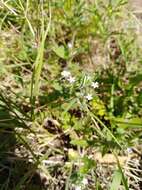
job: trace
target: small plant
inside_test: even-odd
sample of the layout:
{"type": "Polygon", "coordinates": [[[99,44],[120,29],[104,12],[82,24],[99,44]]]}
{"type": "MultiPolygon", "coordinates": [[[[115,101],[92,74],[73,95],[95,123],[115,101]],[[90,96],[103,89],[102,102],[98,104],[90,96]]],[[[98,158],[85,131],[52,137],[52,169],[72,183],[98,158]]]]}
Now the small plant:
{"type": "Polygon", "coordinates": [[[142,78],[141,65],[142,61],[139,30],[140,26],[139,20],[129,8],[126,0],[99,0],[93,1],[77,0],[23,1],[25,0],[7,1],[1,0],[0,26],[1,40],[0,49],[1,53],[0,62],[1,69],[0,74],[0,136],[1,140],[0,151],[0,189],[11,190],[55,189],[75,190],[108,189],[112,190],[123,189],[140,189],[139,183],[141,176],[140,172],[141,152],[137,149],[141,146],[142,104],[142,78]]]}

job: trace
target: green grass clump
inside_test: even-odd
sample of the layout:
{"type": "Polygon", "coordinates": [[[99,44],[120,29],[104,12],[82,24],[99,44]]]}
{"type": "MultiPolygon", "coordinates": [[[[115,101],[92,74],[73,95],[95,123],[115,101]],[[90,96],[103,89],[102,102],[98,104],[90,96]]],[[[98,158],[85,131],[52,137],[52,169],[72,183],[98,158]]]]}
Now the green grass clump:
{"type": "Polygon", "coordinates": [[[141,174],[132,171],[141,171],[140,165],[140,153],[142,130],[142,90],[142,58],[140,42],[140,21],[133,13],[125,0],[104,0],[91,1],[79,0],[52,0],[42,1],[25,0],[6,1],[0,0],[0,41],[1,39],[0,50],[1,54],[0,59],[0,83],[1,87],[0,96],[0,137],[1,141],[0,150],[0,189],[7,190],[63,189],[68,190],[106,189],[110,190],[125,189],[140,189],[141,174]],[[128,156],[130,149],[134,158],[139,162],[135,167],[128,164],[134,162],[128,156]],[[98,160],[97,155],[107,156],[111,156],[113,161],[104,159],[100,156],[98,160]],[[127,155],[130,160],[126,162],[127,155]],[[123,157],[125,161],[121,163],[123,157]]]}

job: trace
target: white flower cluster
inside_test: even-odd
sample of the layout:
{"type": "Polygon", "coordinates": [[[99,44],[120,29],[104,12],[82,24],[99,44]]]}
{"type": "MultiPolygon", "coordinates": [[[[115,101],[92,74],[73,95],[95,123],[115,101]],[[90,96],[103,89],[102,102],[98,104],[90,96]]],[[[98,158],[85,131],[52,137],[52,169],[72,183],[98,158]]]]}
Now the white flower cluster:
{"type": "MultiPolygon", "coordinates": [[[[89,101],[91,101],[93,99],[93,95],[89,93],[84,97],[89,101]]],[[[99,87],[99,83],[97,82],[92,82],[91,85],[92,88],[95,89],[99,87]]]]}
{"type": "Polygon", "coordinates": [[[76,81],[75,78],[76,77],[72,77],[70,72],[65,70],[61,72],[61,76],[65,78],[70,84],[72,84],[76,81]]]}
{"type": "MultiPolygon", "coordinates": [[[[75,83],[76,80],[75,77],[72,76],[70,72],[70,71],[65,70],[61,72],[61,76],[65,79],[67,80],[65,81],[67,81],[71,84],[75,83]]],[[[91,101],[93,99],[93,95],[90,93],[89,93],[85,95],[82,94],[86,100],[91,101]]],[[[91,87],[94,89],[99,88],[99,83],[95,81],[91,83],[90,86],[91,87]]],[[[90,82],[91,78],[90,76],[89,76],[87,76],[87,80],[89,80],[90,82]]]]}

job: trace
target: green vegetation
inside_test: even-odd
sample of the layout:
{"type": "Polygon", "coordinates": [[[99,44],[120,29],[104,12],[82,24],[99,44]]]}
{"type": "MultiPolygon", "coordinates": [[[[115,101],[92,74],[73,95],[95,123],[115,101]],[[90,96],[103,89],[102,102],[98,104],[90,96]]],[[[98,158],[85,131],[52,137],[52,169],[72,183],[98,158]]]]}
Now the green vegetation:
{"type": "Polygon", "coordinates": [[[142,168],[141,164],[142,136],[142,52],[140,30],[141,25],[140,21],[133,13],[126,0],[20,0],[0,0],[0,96],[0,190],[7,190],[96,190],[130,190],[141,189],[141,178],[142,168]],[[101,161],[103,157],[96,158],[99,154],[113,157],[112,161],[108,159],[101,161]]]}

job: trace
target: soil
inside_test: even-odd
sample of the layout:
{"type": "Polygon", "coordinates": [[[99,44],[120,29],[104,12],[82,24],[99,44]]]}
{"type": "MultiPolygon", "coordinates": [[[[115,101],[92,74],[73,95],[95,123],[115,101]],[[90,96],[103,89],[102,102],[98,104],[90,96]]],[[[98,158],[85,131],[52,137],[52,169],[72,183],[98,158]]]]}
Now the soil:
{"type": "Polygon", "coordinates": [[[142,13],[142,0],[128,0],[129,4],[131,5],[135,12],[136,11],[141,11],[142,13]]]}

